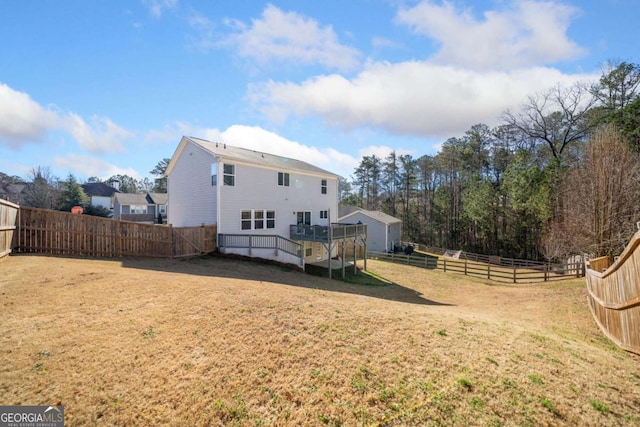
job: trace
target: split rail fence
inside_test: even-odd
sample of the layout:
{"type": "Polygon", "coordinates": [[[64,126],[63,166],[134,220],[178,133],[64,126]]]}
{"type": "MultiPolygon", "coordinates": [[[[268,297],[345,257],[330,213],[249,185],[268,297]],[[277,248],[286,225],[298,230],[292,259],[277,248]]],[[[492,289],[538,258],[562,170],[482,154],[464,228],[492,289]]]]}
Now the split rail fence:
{"type": "Polygon", "coordinates": [[[621,255],[613,264],[609,256],[590,260],[586,273],[588,296],[588,302],[595,321],[606,336],[620,347],[632,352],[640,354],[640,230],[632,238],[621,255]]]}
{"type": "Polygon", "coordinates": [[[459,273],[466,275],[484,278],[494,281],[516,283],[527,283],[549,281],[583,276],[583,263],[577,260],[573,263],[557,264],[535,263],[524,260],[500,259],[500,257],[487,257],[487,260],[459,259],[448,256],[414,252],[411,256],[403,253],[368,252],[369,258],[447,272],[459,273]]]}
{"type": "Polygon", "coordinates": [[[209,253],[216,250],[217,226],[179,227],[145,224],[84,215],[75,215],[70,213],[34,208],[20,207],[17,213],[14,236],[14,250],[19,253],[38,253],[58,255],[102,257],[132,257],[173,258],[193,256],[209,253]]]}

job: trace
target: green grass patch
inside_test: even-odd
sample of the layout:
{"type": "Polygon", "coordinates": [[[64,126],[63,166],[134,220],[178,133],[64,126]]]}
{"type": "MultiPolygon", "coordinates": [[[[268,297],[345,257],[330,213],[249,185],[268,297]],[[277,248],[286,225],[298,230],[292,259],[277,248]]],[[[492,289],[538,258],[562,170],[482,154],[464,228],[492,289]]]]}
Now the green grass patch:
{"type": "Polygon", "coordinates": [[[592,407],[603,414],[608,414],[610,411],[609,407],[605,404],[599,401],[594,400],[590,400],[590,403],[592,407]]]}

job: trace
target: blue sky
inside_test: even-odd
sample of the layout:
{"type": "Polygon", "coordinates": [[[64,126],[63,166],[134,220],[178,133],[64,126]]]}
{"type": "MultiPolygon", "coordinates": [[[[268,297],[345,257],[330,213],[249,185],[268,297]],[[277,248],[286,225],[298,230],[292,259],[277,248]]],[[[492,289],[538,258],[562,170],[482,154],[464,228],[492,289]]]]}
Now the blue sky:
{"type": "Polygon", "coordinates": [[[391,150],[416,156],[436,154],[441,143],[450,137],[460,136],[476,123],[497,124],[501,111],[518,109],[528,96],[555,86],[597,79],[608,60],[638,63],[640,0],[487,1],[439,0],[260,1],[132,0],[0,1],[0,172],[28,178],[31,168],[47,165],[58,178],[72,173],[79,179],[125,174],[143,179],[163,157],[171,157],[183,134],[305,160],[348,178],[365,154],[385,157],[391,150]]]}

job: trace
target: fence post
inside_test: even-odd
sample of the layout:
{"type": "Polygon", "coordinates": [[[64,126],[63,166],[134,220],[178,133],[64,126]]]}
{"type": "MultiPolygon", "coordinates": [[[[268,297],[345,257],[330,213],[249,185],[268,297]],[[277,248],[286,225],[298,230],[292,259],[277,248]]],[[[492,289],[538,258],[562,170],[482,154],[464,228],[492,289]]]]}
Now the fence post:
{"type": "Polygon", "coordinates": [[[545,263],[544,266],[544,280],[545,282],[548,281],[548,264],[545,263]]]}
{"type": "Polygon", "coordinates": [[[515,265],[512,261],[513,275],[513,282],[514,284],[518,282],[517,281],[516,269],[515,265]]]}
{"type": "Polygon", "coordinates": [[[169,257],[171,258],[175,258],[176,254],[176,249],[174,243],[175,242],[174,237],[174,231],[172,225],[173,224],[168,224],[169,230],[169,250],[170,254],[169,257]]]}
{"type": "Polygon", "coordinates": [[[201,225],[200,234],[200,239],[201,237],[199,248],[200,246],[200,254],[202,254],[205,252],[206,236],[205,224],[203,222],[201,225]]]}
{"type": "Polygon", "coordinates": [[[487,277],[490,281],[491,277],[491,265],[489,262],[487,265],[487,277]]]}
{"type": "Polygon", "coordinates": [[[443,258],[444,268],[444,272],[448,271],[447,270],[446,262],[446,260],[447,262],[446,257],[443,258]]]}
{"type": "Polygon", "coordinates": [[[467,259],[465,256],[464,270],[464,274],[467,275],[467,259]]]}

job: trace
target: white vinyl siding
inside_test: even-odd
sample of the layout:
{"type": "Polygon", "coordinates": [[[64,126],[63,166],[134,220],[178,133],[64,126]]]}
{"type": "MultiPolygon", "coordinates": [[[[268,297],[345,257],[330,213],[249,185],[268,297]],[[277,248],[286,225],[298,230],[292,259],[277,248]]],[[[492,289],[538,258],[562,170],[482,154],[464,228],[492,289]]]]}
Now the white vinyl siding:
{"type": "Polygon", "coordinates": [[[219,186],[221,205],[218,233],[225,233],[229,234],[247,232],[241,228],[242,224],[240,220],[242,211],[258,208],[267,211],[274,211],[274,228],[268,228],[269,218],[265,217],[266,223],[262,229],[255,229],[255,222],[252,226],[251,232],[255,234],[278,234],[285,237],[289,237],[289,226],[296,223],[298,211],[311,211],[311,224],[328,225],[327,219],[320,219],[320,211],[326,211],[337,212],[337,178],[332,179],[325,176],[306,175],[292,171],[288,172],[290,186],[277,186],[278,182],[274,178],[274,170],[235,162],[235,186],[219,186]],[[318,197],[313,195],[321,185],[322,180],[327,180],[327,197],[318,197]]]}
{"type": "Polygon", "coordinates": [[[204,224],[209,225],[216,224],[216,192],[221,186],[211,187],[211,180],[212,165],[216,162],[214,155],[206,151],[191,142],[186,142],[167,180],[168,196],[168,223],[176,227],[197,226],[204,224]]]}

